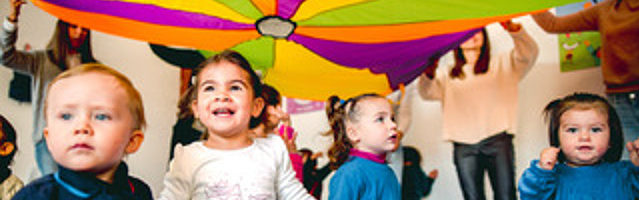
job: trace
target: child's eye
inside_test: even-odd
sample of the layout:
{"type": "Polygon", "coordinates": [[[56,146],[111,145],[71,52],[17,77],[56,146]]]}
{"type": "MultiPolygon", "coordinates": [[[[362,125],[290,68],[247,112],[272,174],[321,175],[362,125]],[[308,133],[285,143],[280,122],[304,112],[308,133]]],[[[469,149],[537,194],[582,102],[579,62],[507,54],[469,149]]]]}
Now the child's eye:
{"type": "Polygon", "coordinates": [[[105,114],[96,114],[95,117],[96,120],[105,121],[105,120],[109,120],[112,118],[109,115],[105,114]]]}
{"type": "Polygon", "coordinates": [[[212,86],[208,85],[209,86],[205,86],[203,89],[203,91],[213,91],[216,89],[212,86]]]}
{"type": "Polygon", "coordinates": [[[396,122],[395,116],[391,116],[391,120],[394,122],[396,122]]]}
{"type": "Polygon", "coordinates": [[[381,117],[378,117],[374,120],[377,122],[384,122],[384,117],[380,116],[381,117]]]}
{"type": "Polygon", "coordinates": [[[591,131],[594,133],[599,133],[603,131],[603,128],[599,127],[595,127],[591,128],[591,131]]]}
{"type": "Polygon", "coordinates": [[[230,87],[230,90],[233,91],[241,91],[242,89],[242,87],[237,85],[234,85],[230,87]]]}
{"type": "Polygon", "coordinates": [[[571,133],[577,133],[578,131],[578,129],[576,128],[568,128],[567,127],[566,132],[571,133]]]}
{"type": "Polygon", "coordinates": [[[59,119],[60,118],[64,120],[70,120],[72,116],[71,114],[67,113],[62,113],[59,115],[59,119]]]}

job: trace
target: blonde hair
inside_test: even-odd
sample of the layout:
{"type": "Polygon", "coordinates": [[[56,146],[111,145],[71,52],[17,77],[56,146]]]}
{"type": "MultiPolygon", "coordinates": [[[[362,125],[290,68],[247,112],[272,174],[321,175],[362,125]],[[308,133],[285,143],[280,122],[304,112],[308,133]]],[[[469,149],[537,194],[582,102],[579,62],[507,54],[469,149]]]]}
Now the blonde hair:
{"type": "MultiPolygon", "coordinates": [[[[127,77],[121,73],[105,65],[97,63],[91,63],[78,66],[65,71],[54,78],[49,84],[46,91],[50,91],[51,87],[57,82],[63,79],[94,72],[103,74],[108,75],[115,78],[122,86],[129,98],[128,106],[130,111],[134,118],[134,130],[142,130],[146,126],[146,122],[145,118],[143,105],[142,101],[141,96],[127,77]]],[[[44,111],[47,112],[48,108],[48,96],[45,100],[44,111]]],[[[45,121],[47,117],[45,113],[45,121]]]]}

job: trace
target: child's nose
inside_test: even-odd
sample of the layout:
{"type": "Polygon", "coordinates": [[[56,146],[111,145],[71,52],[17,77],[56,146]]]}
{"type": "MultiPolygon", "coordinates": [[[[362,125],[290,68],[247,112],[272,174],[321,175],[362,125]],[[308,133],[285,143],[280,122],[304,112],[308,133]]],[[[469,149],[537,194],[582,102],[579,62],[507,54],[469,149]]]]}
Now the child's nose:
{"type": "Polygon", "coordinates": [[[218,102],[222,101],[220,102],[226,102],[230,101],[230,99],[227,93],[225,92],[219,92],[213,97],[214,99],[214,101],[218,102]]]}
{"type": "Polygon", "coordinates": [[[74,131],[74,134],[92,134],[93,130],[92,129],[88,122],[86,120],[82,120],[84,121],[79,122],[74,131]]]}
{"type": "Polygon", "coordinates": [[[215,101],[227,102],[231,99],[228,96],[224,95],[219,95],[214,98],[215,101]]]}
{"type": "Polygon", "coordinates": [[[583,131],[579,133],[579,139],[582,141],[589,141],[590,139],[590,133],[586,132],[587,131],[583,131]]]}

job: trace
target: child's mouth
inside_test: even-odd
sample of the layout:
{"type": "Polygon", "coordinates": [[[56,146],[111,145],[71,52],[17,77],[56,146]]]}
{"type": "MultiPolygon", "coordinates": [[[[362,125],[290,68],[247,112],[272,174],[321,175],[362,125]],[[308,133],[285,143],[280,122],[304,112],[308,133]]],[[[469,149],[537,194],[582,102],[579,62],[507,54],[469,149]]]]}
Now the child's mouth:
{"type": "Polygon", "coordinates": [[[394,142],[397,141],[398,137],[398,134],[394,134],[387,139],[390,140],[394,142]]]}
{"type": "Polygon", "coordinates": [[[77,149],[92,150],[93,148],[93,147],[87,144],[83,143],[79,143],[74,145],[70,148],[73,149],[77,149]]]}
{"type": "Polygon", "coordinates": [[[589,151],[593,149],[593,147],[589,146],[578,146],[577,150],[582,151],[589,151]]]}
{"type": "Polygon", "coordinates": [[[213,111],[213,115],[218,116],[230,116],[234,114],[236,112],[228,108],[218,108],[213,111]]]}

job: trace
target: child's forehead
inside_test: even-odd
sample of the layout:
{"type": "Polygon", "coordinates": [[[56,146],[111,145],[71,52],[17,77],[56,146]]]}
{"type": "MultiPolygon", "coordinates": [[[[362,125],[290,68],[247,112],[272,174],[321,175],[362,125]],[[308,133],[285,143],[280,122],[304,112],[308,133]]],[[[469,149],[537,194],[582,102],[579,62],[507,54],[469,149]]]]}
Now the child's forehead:
{"type": "Polygon", "coordinates": [[[387,99],[379,97],[367,97],[359,101],[358,103],[361,107],[364,113],[371,113],[373,114],[381,112],[385,112],[392,113],[392,110],[390,102],[387,99]]]}
{"type": "Polygon", "coordinates": [[[587,106],[581,106],[579,107],[573,107],[569,109],[562,113],[559,119],[561,124],[562,123],[570,121],[571,121],[587,119],[591,119],[594,117],[595,119],[599,119],[604,122],[607,123],[608,117],[608,115],[606,111],[602,109],[597,107],[587,106]]]}
{"type": "Polygon", "coordinates": [[[236,64],[225,61],[221,61],[217,63],[211,63],[206,66],[203,70],[200,76],[203,80],[208,79],[216,80],[217,79],[240,79],[249,83],[250,77],[249,73],[236,64]]]}
{"type": "Polygon", "coordinates": [[[57,99],[57,101],[69,101],[74,100],[74,98],[80,97],[89,99],[94,98],[98,99],[100,98],[109,97],[118,99],[121,98],[128,99],[128,94],[122,83],[116,78],[108,74],[93,72],[84,73],[61,79],[54,83],[50,89],[48,96],[51,98],[57,99]]]}

